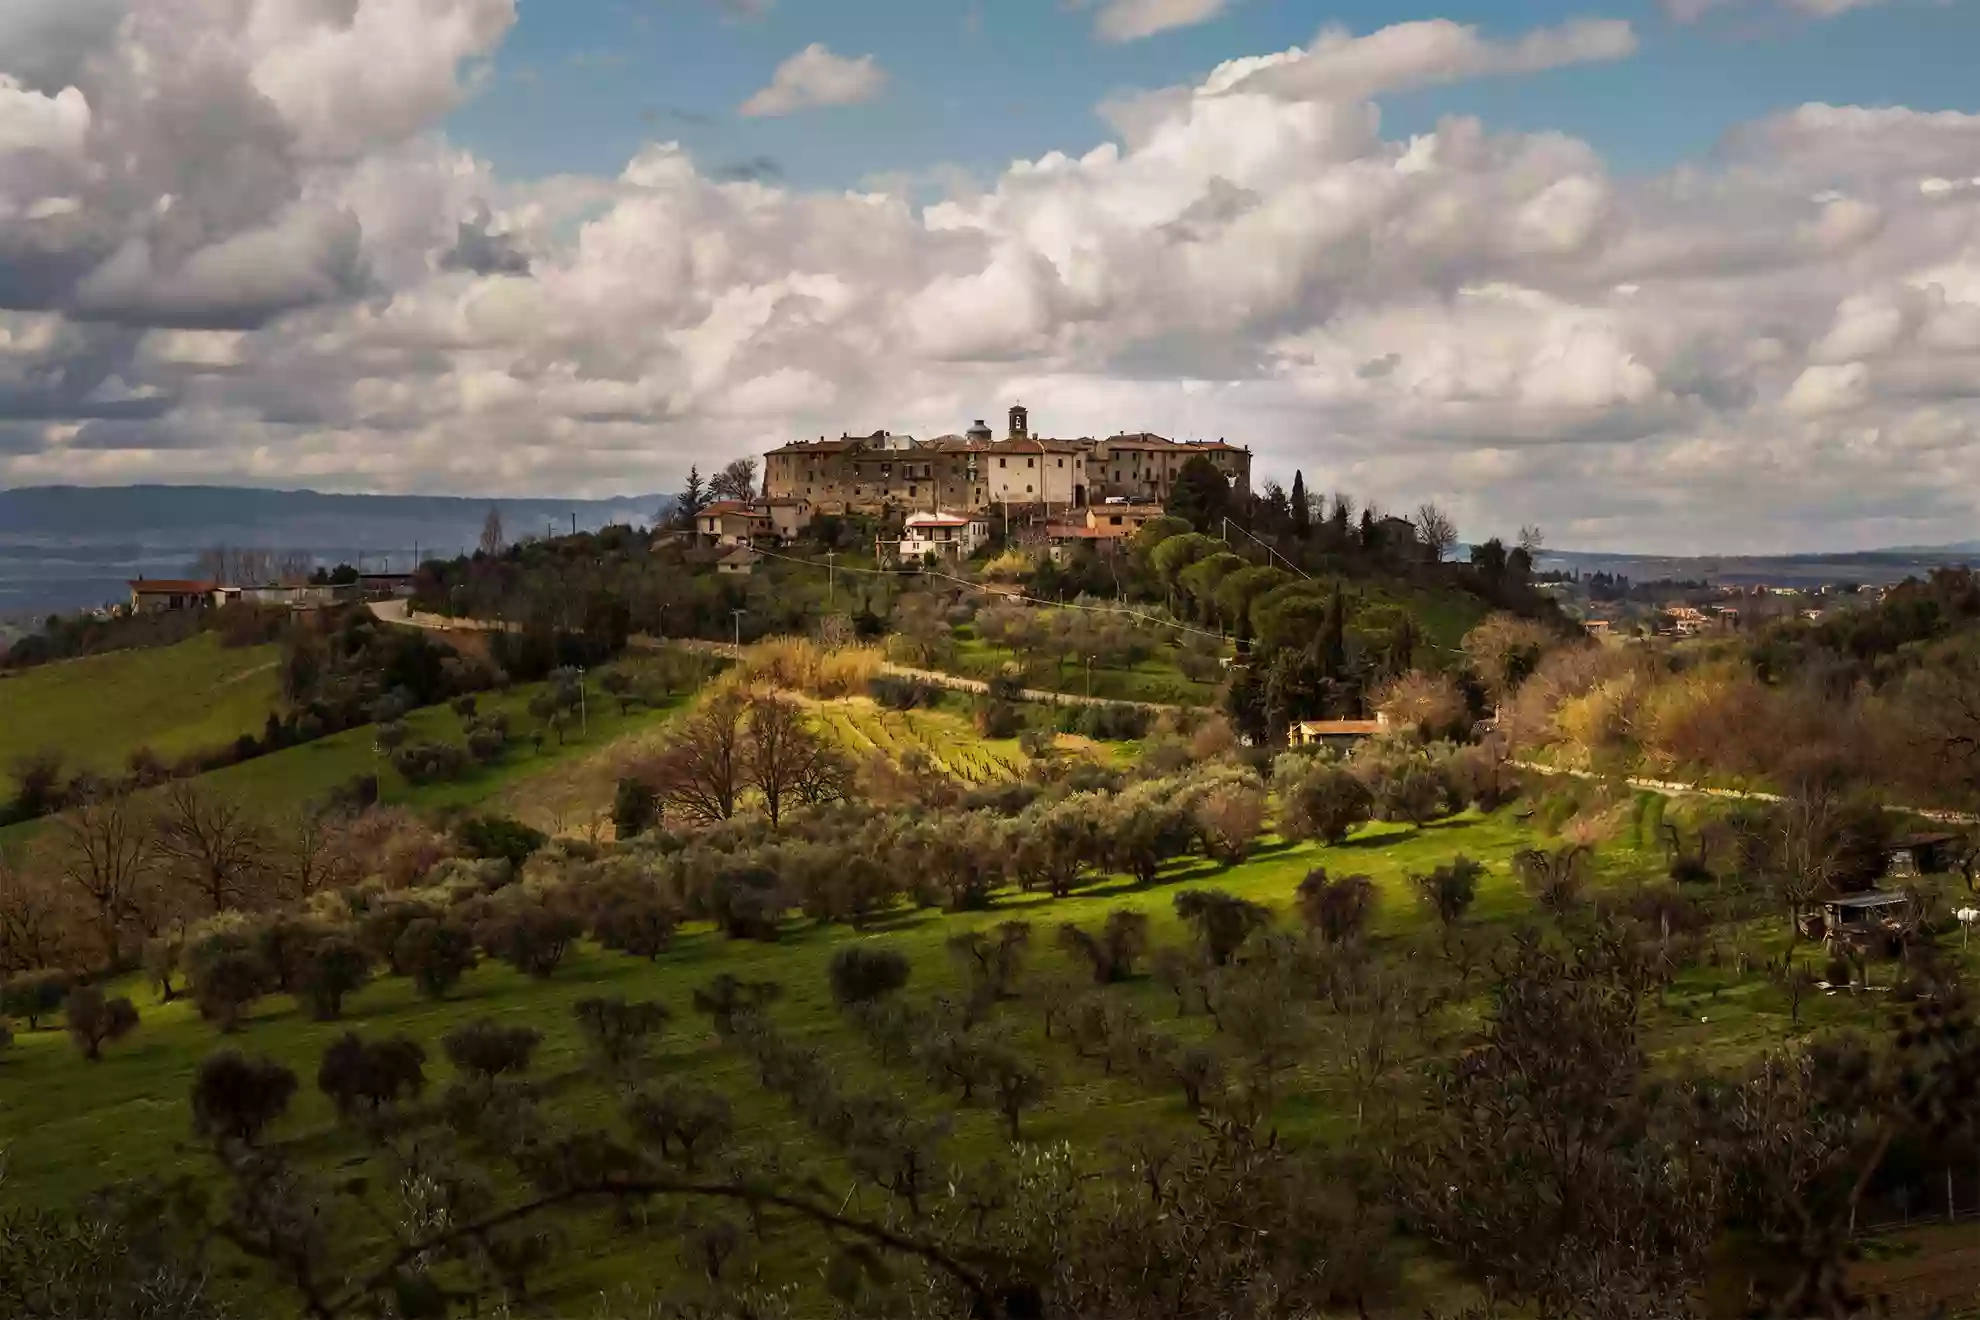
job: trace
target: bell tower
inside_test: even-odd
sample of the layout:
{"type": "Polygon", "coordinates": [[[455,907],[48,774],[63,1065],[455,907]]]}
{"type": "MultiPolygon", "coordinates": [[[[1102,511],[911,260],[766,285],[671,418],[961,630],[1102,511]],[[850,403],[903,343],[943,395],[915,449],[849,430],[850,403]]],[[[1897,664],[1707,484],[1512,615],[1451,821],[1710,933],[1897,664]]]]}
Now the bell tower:
{"type": "Polygon", "coordinates": [[[1028,413],[1025,407],[1020,404],[1012,406],[1009,412],[1009,439],[1028,439],[1028,413]]]}

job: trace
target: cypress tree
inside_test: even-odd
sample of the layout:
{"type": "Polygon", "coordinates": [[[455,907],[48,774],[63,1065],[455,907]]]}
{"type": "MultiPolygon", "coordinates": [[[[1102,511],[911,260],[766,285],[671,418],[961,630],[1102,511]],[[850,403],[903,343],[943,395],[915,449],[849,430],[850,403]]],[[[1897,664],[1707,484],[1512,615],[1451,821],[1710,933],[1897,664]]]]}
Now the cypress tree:
{"type": "Polygon", "coordinates": [[[1311,534],[1311,514],[1302,472],[1296,470],[1290,493],[1290,513],[1292,530],[1295,537],[1303,543],[1311,534]]]}

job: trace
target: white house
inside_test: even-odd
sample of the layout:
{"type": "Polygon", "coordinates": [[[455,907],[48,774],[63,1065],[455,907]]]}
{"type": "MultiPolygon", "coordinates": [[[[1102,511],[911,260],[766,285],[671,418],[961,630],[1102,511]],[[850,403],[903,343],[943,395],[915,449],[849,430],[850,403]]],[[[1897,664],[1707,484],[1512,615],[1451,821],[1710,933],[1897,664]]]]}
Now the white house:
{"type": "Polygon", "coordinates": [[[988,538],[989,526],[987,517],[938,512],[911,515],[905,522],[905,534],[897,546],[902,562],[918,561],[929,552],[946,558],[966,558],[981,547],[988,538]]]}

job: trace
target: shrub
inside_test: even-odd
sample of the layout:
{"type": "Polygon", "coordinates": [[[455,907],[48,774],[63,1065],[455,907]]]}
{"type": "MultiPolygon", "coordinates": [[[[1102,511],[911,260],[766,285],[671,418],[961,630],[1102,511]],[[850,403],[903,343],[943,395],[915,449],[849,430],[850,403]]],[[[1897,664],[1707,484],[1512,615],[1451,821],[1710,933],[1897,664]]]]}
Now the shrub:
{"type": "Polygon", "coordinates": [[[1097,982],[1104,984],[1125,980],[1133,974],[1133,964],[1147,952],[1149,945],[1149,920],[1145,914],[1127,909],[1117,909],[1108,915],[1098,937],[1071,923],[1060,926],[1059,941],[1062,947],[1089,964],[1097,982]]]}
{"type": "Polygon", "coordinates": [[[1268,908],[1219,890],[1188,890],[1174,895],[1173,906],[1178,916],[1192,927],[1200,946],[1213,965],[1224,966],[1253,932],[1270,924],[1273,916],[1268,908]]]}
{"type": "Polygon", "coordinates": [[[193,999],[203,1017],[218,1024],[223,1033],[236,1031],[253,1003],[272,988],[273,977],[266,961],[255,950],[231,944],[232,936],[215,936],[195,945],[189,957],[193,999]]]}
{"type": "Polygon", "coordinates": [[[542,1036],[534,1029],[521,1026],[505,1026],[485,1018],[454,1028],[443,1037],[442,1046],[447,1057],[459,1071],[486,1081],[504,1074],[527,1072],[542,1036]]]}
{"type": "Polygon", "coordinates": [[[468,856],[479,859],[504,859],[518,871],[531,856],[548,842],[548,835],[512,818],[492,815],[467,818],[455,827],[455,839],[468,856]]]}
{"type": "Polygon", "coordinates": [[[1461,854],[1427,874],[1414,876],[1413,881],[1421,898],[1436,914],[1440,922],[1447,927],[1454,925],[1463,918],[1475,899],[1479,879],[1485,873],[1482,865],[1461,854]]]}
{"type": "Polygon", "coordinates": [[[608,901],[595,911],[592,921],[592,936],[602,947],[653,960],[670,945],[678,924],[678,916],[674,909],[655,896],[634,896],[608,901]]]}
{"type": "Polygon", "coordinates": [[[70,994],[72,979],[58,969],[18,973],[0,984],[0,1014],[27,1020],[30,1031],[38,1030],[41,1018],[56,1013],[70,994]]]}
{"type": "Polygon", "coordinates": [[[468,730],[466,737],[466,748],[469,756],[479,765],[488,766],[499,760],[507,745],[507,735],[487,724],[477,724],[468,730]]]}
{"type": "Polygon", "coordinates": [[[974,713],[974,721],[979,734],[988,739],[1007,739],[1016,737],[1024,730],[1022,711],[1012,702],[991,697],[977,701],[974,713]]]}
{"type": "Polygon", "coordinates": [[[638,1092],[629,1099],[624,1110],[630,1127],[642,1140],[659,1146],[662,1156],[677,1163],[691,1174],[711,1150],[727,1142],[733,1132],[733,1117],[728,1099],[720,1093],[678,1083],[670,1083],[657,1092],[638,1092]]]}
{"type": "Polygon", "coordinates": [[[1299,910],[1307,925],[1329,943],[1341,944],[1364,934],[1373,914],[1378,892],[1372,880],[1364,875],[1350,875],[1333,880],[1324,868],[1314,868],[1301,882],[1297,890],[1299,910]]]}
{"type": "Polygon", "coordinates": [[[233,1050],[223,1050],[204,1059],[196,1071],[191,1100],[195,1133],[218,1141],[229,1140],[252,1145],[266,1128],[284,1113],[299,1083],[293,1071],[269,1058],[248,1058],[233,1050]]]}
{"type": "Polygon", "coordinates": [[[539,904],[532,904],[498,915],[485,924],[480,933],[483,946],[489,953],[527,975],[541,979],[552,975],[584,928],[576,916],[539,904]]]}
{"type": "Polygon", "coordinates": [[[593,1050],[603,1062],[612,1067],[623,1066],[643,1054],[652,1040],[672,1017],[664,1004],[654,1001],[628,1001],[621,997],[583,999],[574,1006],[574,1014],[580,1030],[593,1050]]]}
{"type": "Polygon", "coordinates": [[[1588,852],[1586,845],[1571,845],[1551,852],[1532,848],[1521,849],[1512,856],[1513,870],[1528,891],[1548,910],[1558,913],[1572,907],[1579,901],[1586,879],[1583,861],[1588,852]]]}
{"type": "Polygon", "coordinates": [[[325,1050],[317,1076],[318,1089],[333,1103],[340,1117],[348,1119],[376,1113],[389,1104],[419,1095],[425,1087],[425,1052],[418,1043],[403,1035],[370,1042],[353,1033],[347,1033],[325,1050]]]}
{"type": "Polygon", "coordinates": [[[880,674],[869,680],[868,692],[876,704],[893,710],[904,711],[935,705],[940,699],[940,688],[926,681],[903,676],[880,674]]]}
{"type": "Polygon", "coordinates": [[[298,991],[308,1003],[313,1017],[320,1021],[338,1019],[345,998],[363,986],[370,976],[371,958],[364,948],[346,934],[333,932],[321,938],[311,950],[298,979],[298,991]]]}
{"type": "Polygon", "coordinates": [[[385,962],[392,975],[408,975],[408,969],[400,960],[398,954],[400,938],[413,923],[422,919],[437,919],[444,915],[440,909],[428,903],[392,899],[367,911],[359,922],[359,939],[375,959],[385,962]]]}
{"type": "Polygon", "coordinates": [[[272,990],[288,993],[297,990],[305,966],[315,947],[329,932],[329,928],[320,922],[278,915],[265,921],[254,930],[254,950],[266,969],[272,990]]]}
{"type": "Polygon", "coordinates": [[[974,930],[957,934],[946,941],[950,954],[964,965],[970,976],[972,996],[1005,999],[1015,995],[1031,935],[1031,925],[1022,921],[1004,921],[991,931],[974,930]]]}
{"type": "Polygon", "coordinates": [[[66,1006],[67,1030],[88,1061],[100,1061],[102,1045],[122,1038],[139,1024],[139,1013],[127,997],[106,998],[100,986],[77,986],[68,995],[66,1006]]]}
{"type": "Polygon", "coordinates": [[[1372,795],[1355,775],[1340,766],[1312,765],[1281,790],[1282,804],[1281,831],[1292,839],[1318,839],[1331,846],[1341,844],[1356,827],[1370,820],[1374,806],[1372,795]]]}
{"type": "Polygon", "coordinates": [[[433,999],[443,998],[476,963],[473,935],[458,922],[421,916],[406,925],[394,946],[396,964],[415,981],[422,994],[433,999]]]}
{"type": "Polygon", "coordinates": [[[911,965],[904,955],[894,949],[874,948],[855,944],[843,947],[834,954],[828,967],[828,979],[834,1000],[842,1008],[878,1000],[903,988],[910,978],[911,965]]]}
{"type": "Polygon", "coordinates": [[[1244,861],[1263,826],[1265,800],[1262,791],[1239,784],[1224,784],[1213,788],[1198,801],[1194,815],[1208,854],[1227,865],[1233,865],[1244,861]]]}
{"type": "Polygon", "coordinates": [[[428,742],[400,746],[390,752],[391,764],[408,782],[417,785],[455,780],[465,775],[471,764],[471,759],[465,747],[443,743],[428,742]]]}
{"type": "Polygon", "coordinates": [[[1426,749],[1377,739],[1358,749],[1353,762],[1354,771],[1367,787],[1373,799],[1375,811],[1381,819],[1420,825],[1450,813],[1449,786],[1437,763],[1426,749]]]}
{"type": "Polygon", "coordinates": [[[625,777],[618,780],[614,798],[613,817],[615,836],[621,840],[636,838],[660,822],[662,815],[661,800],[656,790],[642,779],[635,777],[625,777]]]}

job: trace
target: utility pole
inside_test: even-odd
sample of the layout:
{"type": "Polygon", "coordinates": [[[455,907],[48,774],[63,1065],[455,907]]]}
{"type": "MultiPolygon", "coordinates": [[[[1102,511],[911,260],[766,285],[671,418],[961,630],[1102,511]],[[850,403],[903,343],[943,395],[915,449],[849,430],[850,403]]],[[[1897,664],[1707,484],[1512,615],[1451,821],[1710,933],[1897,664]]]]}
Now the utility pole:
{"type": "Polygon", "coordinates": [[[573,538],[577,535],[577,526],[575,513],[573,509],[570,514],[572,533],[573,538]]]}
{"type": "Polygon", "coordinates": [[[827,551],[828,565],[828,614],[832,610],[835,599],[835,574],[837,551],[827,551]]]}
{"type": "Polygon", "coordinates": [[[740,619],[746,613],[745,609],[738,608],[731,611],[734,618],[735,634],[735,648],[740,651],[740,619]]]}
{"type": "Polygon", "coordinates": [[[581,725],[581,737],[588,737],[588,715],[585,686],[586,669],[580,665],[577,670],[580,699],[581,725]]]}

